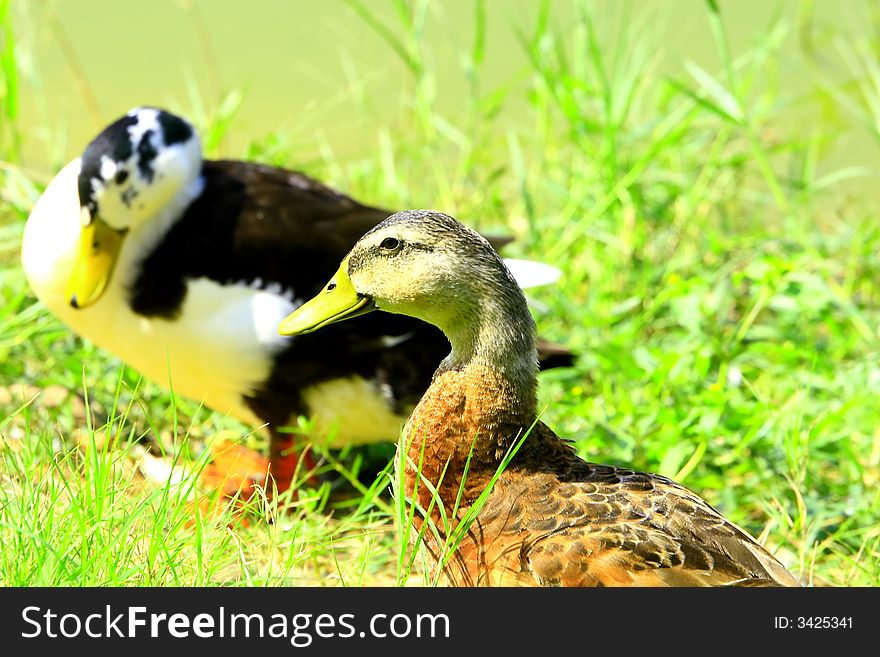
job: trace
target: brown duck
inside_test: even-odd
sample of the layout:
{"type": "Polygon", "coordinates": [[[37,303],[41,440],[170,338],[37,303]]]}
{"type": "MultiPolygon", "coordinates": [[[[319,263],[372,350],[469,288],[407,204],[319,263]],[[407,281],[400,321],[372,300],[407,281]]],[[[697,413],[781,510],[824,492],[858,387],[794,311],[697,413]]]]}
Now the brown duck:
{"type": "Polygon", "coordinates": [[[391,216],[358,240],[324,290],[281,322],[281,334],[300,334],[377,309],[416,317],[438,326],[449,339],[453,350],[441,363],[430,386],[408,420],[399,445],[406,494],[420,505],[429,521],[416,521],[436,572],[453,585],[670,586],[749,585],[798,586],[796,579],[752,537],[730,522],[693,492],[662,476],[586,462],[577,457],[571,445],[536,418],[536,328],[522,293],[502,261],[486,239],[447,215],[431,211],[407,211],[391,216]]]}

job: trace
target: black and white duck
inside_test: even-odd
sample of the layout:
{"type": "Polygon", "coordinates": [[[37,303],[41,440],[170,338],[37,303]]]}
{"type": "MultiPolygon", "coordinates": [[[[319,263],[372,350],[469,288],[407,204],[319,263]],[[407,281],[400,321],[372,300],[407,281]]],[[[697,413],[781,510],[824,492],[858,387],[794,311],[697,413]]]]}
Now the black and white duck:
{"type": "MultiPolygon", "coordinates": [[[[291,434],[277,431],[301,415],[310,416],[319,434],[329,436],[329,447],[395,440],[407,415],[429,384],[435,363],[448,349],[448,342],[435,327],[409,318],[380,315],[307,337],[282,337],[276,332],[279,321],[318,291],[357,238],[392,213],[364,205],[301,173],[244,161],[203,159],[199,137],[190,123],[162,109],[141,106],[112,123],[52,180],[30,215],[24,231],[22,261],[30,286],[38,298],[75,332],[107,350],[150,379],[223,414],[229,414],[252,426],[266,425],[270,432],[270,466],[279,490],[288,488],[296,465],[291,434]]],[[[550,282],[557,270],[537,263],[515,261],[523,286],[550,282]]],[[[545,367],[569,364],[572,354],[549,343],[544,351],[545,367]]]]}

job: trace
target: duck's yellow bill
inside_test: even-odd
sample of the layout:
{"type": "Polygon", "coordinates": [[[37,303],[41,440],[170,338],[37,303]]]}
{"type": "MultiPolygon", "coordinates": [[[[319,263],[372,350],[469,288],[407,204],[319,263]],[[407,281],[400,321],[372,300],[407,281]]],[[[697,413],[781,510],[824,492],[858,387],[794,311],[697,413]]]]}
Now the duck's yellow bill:
{"type": "Polygon", "coordinates": [[[96,216],[88,225],[82,227],[74,270],[68,286],[68,299],[73,308],[84,308],[92,304],[100,298],[108,283],[119,255],[124,237],[127,231],[114,229],[96,216]]]}
{"type": "Polygon", "coordinates": [[[368,313],[376,309],[371,299],[357,293],[346,271],[348,263],[344,261],[342,265],[330,281],[319,294],[298,308],[281,322],[278,330],[281,335],[298,335],[312,332],[330,324],[368,313]]]}

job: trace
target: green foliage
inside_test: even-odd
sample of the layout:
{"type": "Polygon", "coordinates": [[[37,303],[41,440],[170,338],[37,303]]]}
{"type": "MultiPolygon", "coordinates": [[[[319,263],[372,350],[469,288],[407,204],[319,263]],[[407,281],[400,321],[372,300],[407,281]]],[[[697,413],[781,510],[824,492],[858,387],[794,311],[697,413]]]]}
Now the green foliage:
{"type": "Polygon", "coordinates": [[[20,137],[17,130],[17,121],[19,113],[19,87],[18,72],[16,62],[16,45],[12,26],[10,0],[1,0],[0,5],[0,156],[4,159],[10,159],[18,156],[20,151],[20,137]]]}
{"type": "MultiPolygon", "coordinates": [[[[498,87],[488,89],[483,73],[492,45],[487,27],[493,4],[477,0],[458,63],[466,91],[452,113],[437,110],[438,79],[425,29],[438,5],[424,0],[380,5],[353,0],[346,4],[385,44],[405,75],[406,105],[400,115],[384,116],[370,108],[369,87],[351,86],[352,105],[368,115],[376,146],[357,157],[338,158],[326,142],[309,162],[290,155],[300,137],[266,127],[245,149],[246,157],[305,170],[356,196],[387,207],[439,207],[482,229],[504,229],[518,236],[508,253],[553,262],[565,272],[559,286],[532,291],[540,333],[579,351],[576,367],[542,374],[542,419],[576,444],[584,458],[660,472],[690,487],[767,544],[807,584],[880,586],[880,403],[880,230],[862,166],[829,164],[836,147],[860,128],[877,140],[880,95],[875,28],[866,20],[847,33],[812,23],[807,8],[797,24],[782,14],[756,33],[749,47],[734,51],[726,32],[724,5],[707,1],[702,18],[714,39],[720,68],[686,60],[670,72],[652,10],[633,3],[599,16],[592,2],[575,2],[563,23],[556,3],[542,2],[534,21],[511,26],[529,66],[498,87]],[[799,70],[808,88],[795,92],[780,83],[780,67],[799,70]],[[828,52],[845,73],[831,76],[828,52]]],[[[56,407],[16,397],[0,405],[0,571],[3,584],[272,584],[284,582],[395,583],[413,579],[407,534],[414,509],[401,499],[385,502],[388,474],[366,485],[340,461],[329,461],[357,491],[343,503],[330,501],[325,491],[305,491],[284,521],[259,522],[278,510],[256,509],[257,521],[186,514],[187,495],[200,462],[190,445],[230,428],[251,444],[260,443],[247,429],[174,397],[69,332],[31,297],[16,257],[24,217],[42,182],[17,168],[15,99],[20,85],[8,2],[0,2],[0,147],[3,156],[0,219],[0,388],[20,383],[89,392],[97,429],[74,410],[76,395],[56,407]],[[162,444],[186,470],[177,488],[143,481],[135,467],[144,439],[162,444]]],[[[194,84],[183,110],[204,130],[210,152],[232,157],[222,146],[247,98],[236,88],[206,103],[194,84]]]]}

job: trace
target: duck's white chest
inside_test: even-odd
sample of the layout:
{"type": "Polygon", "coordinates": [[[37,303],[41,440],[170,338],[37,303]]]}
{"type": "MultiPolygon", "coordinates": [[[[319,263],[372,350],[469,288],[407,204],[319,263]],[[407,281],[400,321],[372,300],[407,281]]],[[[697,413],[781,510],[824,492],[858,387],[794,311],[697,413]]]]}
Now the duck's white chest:
{"type": "Polygon", "coordinates": [[[150,379],[172,389],[175,393],[200,402],[223,414],[227,413],[253,426],[261,422],[249,409],[243,397],[254,393],[270,374],[273,357],[289,339],[276,334],[279,322],[295,308],[295,303],[281,296],[240,286],[223,286],[206,279],[188,281],[188,291],[179,315],[172,319],[143,317],[133,313],[117,289],[109,290],[95,305],[77,311],[63,303],[50,305],[51,309],[77,333],[87,337],[100,347],[112,353],[150,379]]]}

